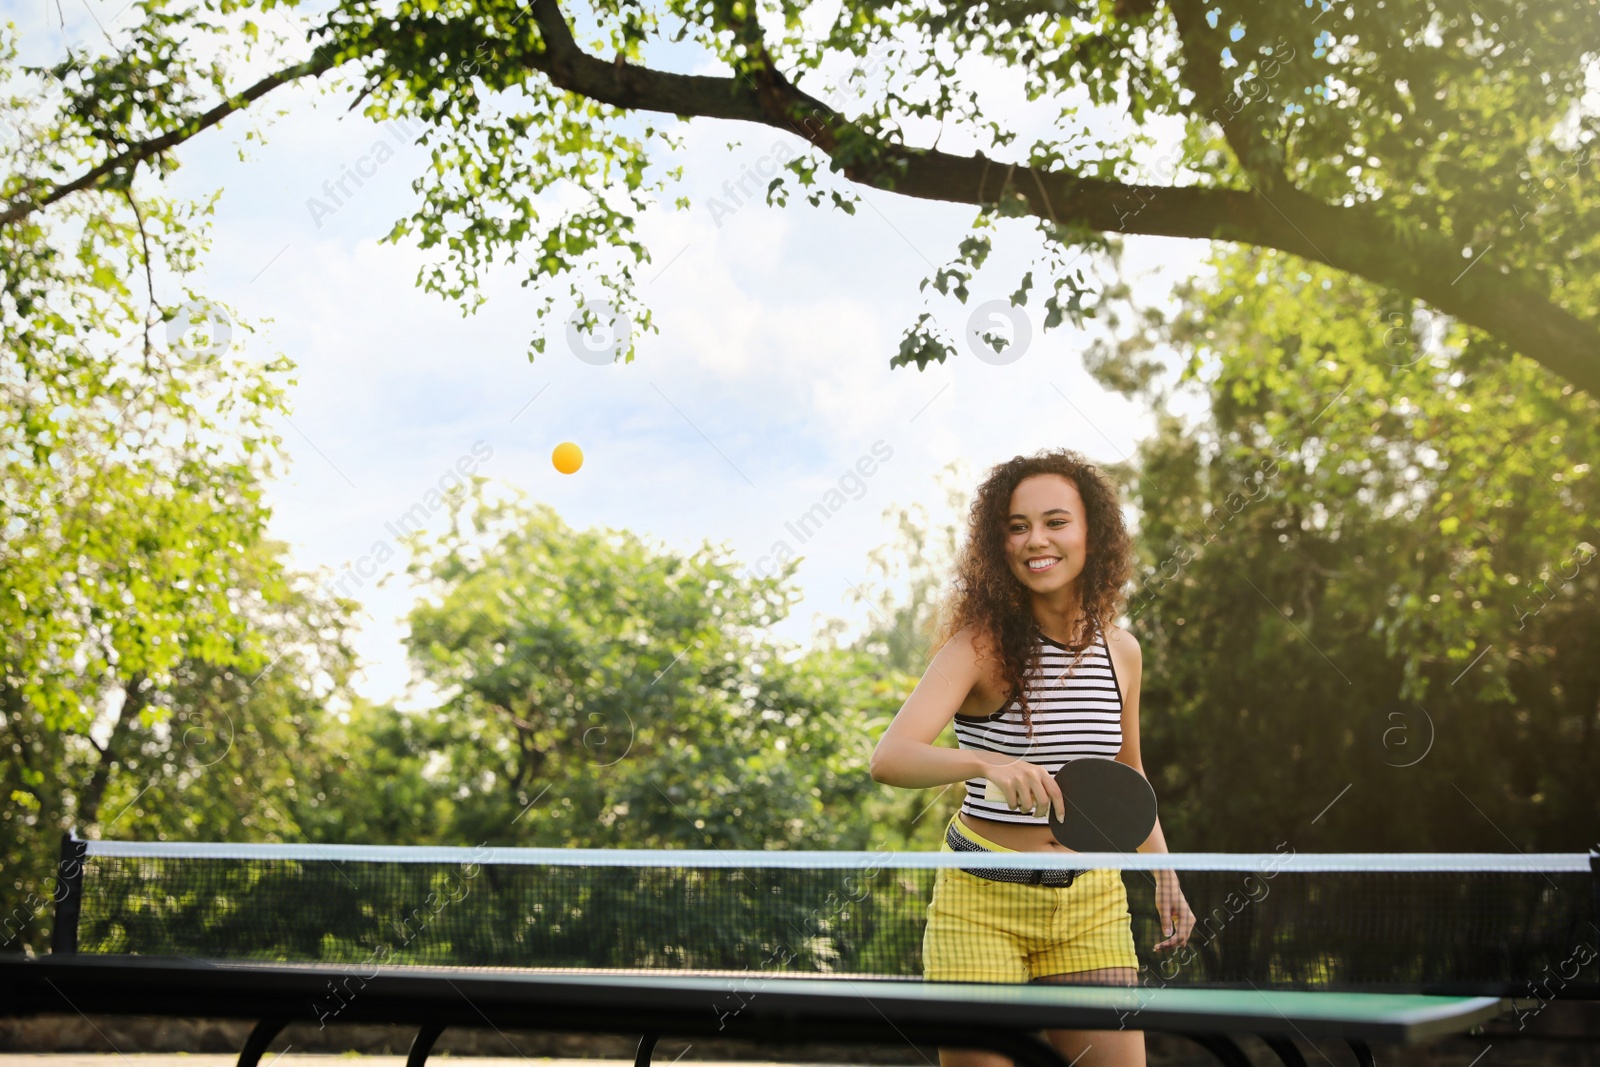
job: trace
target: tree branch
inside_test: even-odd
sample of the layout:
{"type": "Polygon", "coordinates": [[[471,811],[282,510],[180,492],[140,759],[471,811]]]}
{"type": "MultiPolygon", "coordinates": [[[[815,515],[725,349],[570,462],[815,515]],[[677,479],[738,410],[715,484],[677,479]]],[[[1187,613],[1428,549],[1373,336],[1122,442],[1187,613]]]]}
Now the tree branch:
{"type": "MultiPolygon", "coordinates": [[[[556,0],[535,0],[530,9],[541,35],[531,48],[503,58],[544,74],[556,87],[620,109],[751,122],[800,136],[829,156],[838,172],[851,182],[916,198],[982,206],[1010,197],[1025,201],[1027,212],[1062,228],[1244,243],[1288,252],[1420,298],[1445,313],[1484,331],[1600,398],[1600,329],[1553,304],[1548,289],[1531,276],[1498,273],[1486,264],[1464,271],[1457,243],[1432,235],[1404,248],[1395,229],[1373,205],[1335,206],[1306,195],[1262,163],[1276,152],[1244,123],[1222,124],[1247,176],[1255,174],[1251,190],[1139,185],[1008,164],[1003,171],[980,153],[967,157],[897,144],[875,137],[785,79],[754,40],[747,70],[733,77],[683,75],[608,61],[585,53],[574,39],[556,0]]],[[[327,69],[332,63],[320,57],[273,75],[179,130],[141,144],[38,201],[18,203],[0,214],[0,226],[96,183],[115,170],[170,148],[284,83],[327,69]]],[[[1204,62],[1190,64],[1203,92],[1220,93],[1220,81],[1206,88],[1204,62]]],[[[1181,28],[1196,10],[1188,0],[1173,0],[1181,28]]]]}
{"type": "Polygon", "coordinates": [[[156,309],[153,284],[153,268],[148,235],[144,223],[144,218],[133,196],[131,188],[125,186],[121,190],[135,216],[141,244],[148,300],[142,332],[142,348],[146,373],[152,373],[151,318],[156,309]]]}
{"type": "Polygon", "coordinates": [[[1285,183],[1280,150],[1256,126],[1243,116],[1248,109],[1248,98],[1238,110],[1230,109],[1221,74],[1222,31],[1211,29],[1205,20],[1204,6],[1194,0],[1166,0],[1180,37],[1183,60],[1181,68],[1181,79],[1195,95],[1201,111],[1219,126],[1241,169],[1270,194],[1285,183]]]}
{"type": "MultiPolygon", "coordinates": [[[[1085,227],[1095,231],[1235,242],[1282,250],[1418,297],[1441,311],[1491,334],[1594,396],[1600,397],[1600,329],[1555,305],[1537,280],[1495,273],[1482,264],[1476,274],[1461,271],[1460,247],[1444,238],[1424,238],[1397,255],[1398,236],[1372,205],[1331,206],[1284,182],[1269,191],[1138,185],[1011,165],[1003,172],[980,153],[966,157],[878,141],[767,66],[756,85],[748,79],[682,75],[614,64],[583,53],[574,42],[555,0],[538,0],[532,7],[545,39],[544,49],[520,58],[559,87],[619,108],[748,121],[798,134],[834,158],[842,144],[873,143],[878,151],[870,163],[834,164],[849,181],[916,198],[982,206],[1012,194],[1025,200],[1030,214],[1066,227],[1085,227]]],[[[1252,143],[1246,126],[1226,124],[1234,150],[1248,154],[1252,143]]]]}
{"type": "Polygon", "coordinates": [[[229,98],[202,115],[163,135],[137,143],[128,149],[110,157],[72,182],[57,186],[41,198],[15,201],[0,212],[0,226],[12,224],[76,192],[106,184],[105,179],[114,174],[137,167],[139,163],[174,147],[198,133],[215,125],[231,114],[244,109],[272,90],[308,75],[318,75],[331,68],[333,62],[319,49],[312,59],[266,76],[242,93],[229,98]]]}

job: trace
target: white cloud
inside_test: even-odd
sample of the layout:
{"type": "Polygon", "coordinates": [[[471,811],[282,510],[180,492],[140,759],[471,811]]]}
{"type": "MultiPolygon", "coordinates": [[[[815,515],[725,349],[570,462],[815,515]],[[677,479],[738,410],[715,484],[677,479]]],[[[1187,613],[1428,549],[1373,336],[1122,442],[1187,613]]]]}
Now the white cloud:
{"type": "MultiPolygon", "coordinates": [[[[1143,412],[1092,384],[1077,359],[1085,340],[1069,327],[1043,335],[1018,362],[998,367],[963,352],[945,366],[890,371],[887,362],[923,305],[918,283],[952,255],[975,211],[969,206],[911,201],[869,189],[856,215],[808,207],[796,190],[786,211],[750,197],[718,227],[706,201],[754,165],[788,134],[741,124],[696,123],[682,152],[692,209],[652,211],[639,226],[657,261],[638,272],[662,332],[644,339],[639,360],[628,366],[591,367],[566,351],[563,324],[534,319],[535,294],[520,287],[523,262],[490,277],[488,303],[474,316],[412,284],[431,254],[375,242],[416,205],[409,181],[427,164],[423,150],[399,146],[319,229],[304,203],[370,151],[386,131],[298,88],[272,101],[294,108],[248,164],[234,158],[245,124],[207,133],[183,148],[179,192],[225,187],[203,289],[269,326],[251,338],[252,351],[286,351],[299,365],[290,423],[279,427],[295,466],[271,491],[273,535],[291,542],[297,566],[335,570],[369,555],[394,521],[479,440],[494,449],[480,471],[550,503],[574,526],[623,526],[682,549],[728,541],[751,563],[881,438],[894,456],[802,546],[805,601],[776,635],[802,640],[815,612],[860,614],[843,595],[866,575],[866,553],[889,536],[879,516],[890,503],[944,503],[933,477],[953,458],[965,458],[973,475],[1016,453],[1064,444],[1107,459],[1120,458],[1149,427],[1143,412]],[[576,440],[587,454],[584,469],[570,478],[552,470],[549,451],[561,440],[576,440]],[[523,354],[535,329],[552,339],[532,365],[523,354]]],[[[408,679],[397,620],[412,601],[403,581],[379,589],[375,577],[359,586],[371,618],[357,644],[370,666],[362,688],[373,698],[393,698],[408,679]]],[[[966,306],[943,298],[933,305],[945,334],[958,340],[973,306],[1012,290],[1036,244],[1023,225],[1007,225],[966,306]]],[[[1135,248],[1152,263],[1203,252],[1203,246],[1166,243],[1135,248]]],[[[961,143],[959,131],[946,130],[941,148],[961,143]]]]}

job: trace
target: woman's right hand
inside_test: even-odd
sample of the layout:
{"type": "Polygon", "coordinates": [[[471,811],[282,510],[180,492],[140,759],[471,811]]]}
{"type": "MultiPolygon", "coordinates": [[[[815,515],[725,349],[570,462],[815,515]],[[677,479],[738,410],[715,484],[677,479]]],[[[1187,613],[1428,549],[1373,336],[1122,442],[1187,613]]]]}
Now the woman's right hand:
{"type": "Polygon", "coordinates": [[[1053,808],[1058,821],[1065,819],[1065,802],[1055,778],[1043,766],[1018,758],[987,753],[983,754],[986,765],[983,774],[1004,795],[1009,806],[1013,810],[1039,816],[1053,808]]]}

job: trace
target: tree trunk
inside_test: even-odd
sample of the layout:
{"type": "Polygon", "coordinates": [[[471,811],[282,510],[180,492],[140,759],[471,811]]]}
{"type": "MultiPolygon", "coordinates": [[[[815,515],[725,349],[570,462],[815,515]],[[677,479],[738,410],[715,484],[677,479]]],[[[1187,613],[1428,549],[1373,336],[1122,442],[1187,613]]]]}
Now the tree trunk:
{"type": "Polygon", "coordinates": [[[143,672],[136,672],[125,687],[125,699],[106,744],[100,751],[99,762],[80,798],[76,815],[79,832],[83,833],[98,820],[100,807],[113,767],[120,761],[120,750],[125,743],[132,723],[148,701],[142,691],[146,677],[143,672]]]}

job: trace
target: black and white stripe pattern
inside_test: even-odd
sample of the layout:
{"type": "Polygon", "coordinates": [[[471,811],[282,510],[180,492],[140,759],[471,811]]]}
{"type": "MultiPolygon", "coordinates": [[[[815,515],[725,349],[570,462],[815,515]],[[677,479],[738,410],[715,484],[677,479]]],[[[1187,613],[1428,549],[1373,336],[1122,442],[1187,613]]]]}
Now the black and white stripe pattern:
{"type": "MultiPolygon", "coordinates": [[[[1089,872],[1080,869],[1060,870],[1048,869],[966,868],[966,873],[981,879],[1065,888],[1072,885],[1076,878],[1089,872]]],[[[952,823],[947,829],[947,841],[952,851],[988,853],[992,851],[966,838],[952,823]]]]}
{"type": "MultiPolygon", "coordinates": [[[[959,747],[998,752],[1028,760],[1055,774],[1066,762],[1079,758],[1113,758],[1122,750],[1122,701],[1114,667],[1104,635],[1099,631],[1076,665],[1072,666],[1073,654],[1062,645],[1040,634],[1037,664],[1026,680],[1032,727],[1031,738],[1025,731],[1017,698],[987,717],[956,716],[954,721],[959,747]]],[[[1048,817],[1010,810],[1003,797],[991,800],[986,794],[988,779],[980,777],[967,780],[962,811],[976,816],[1015,824],[1048,825],[1048,817]]]]}

